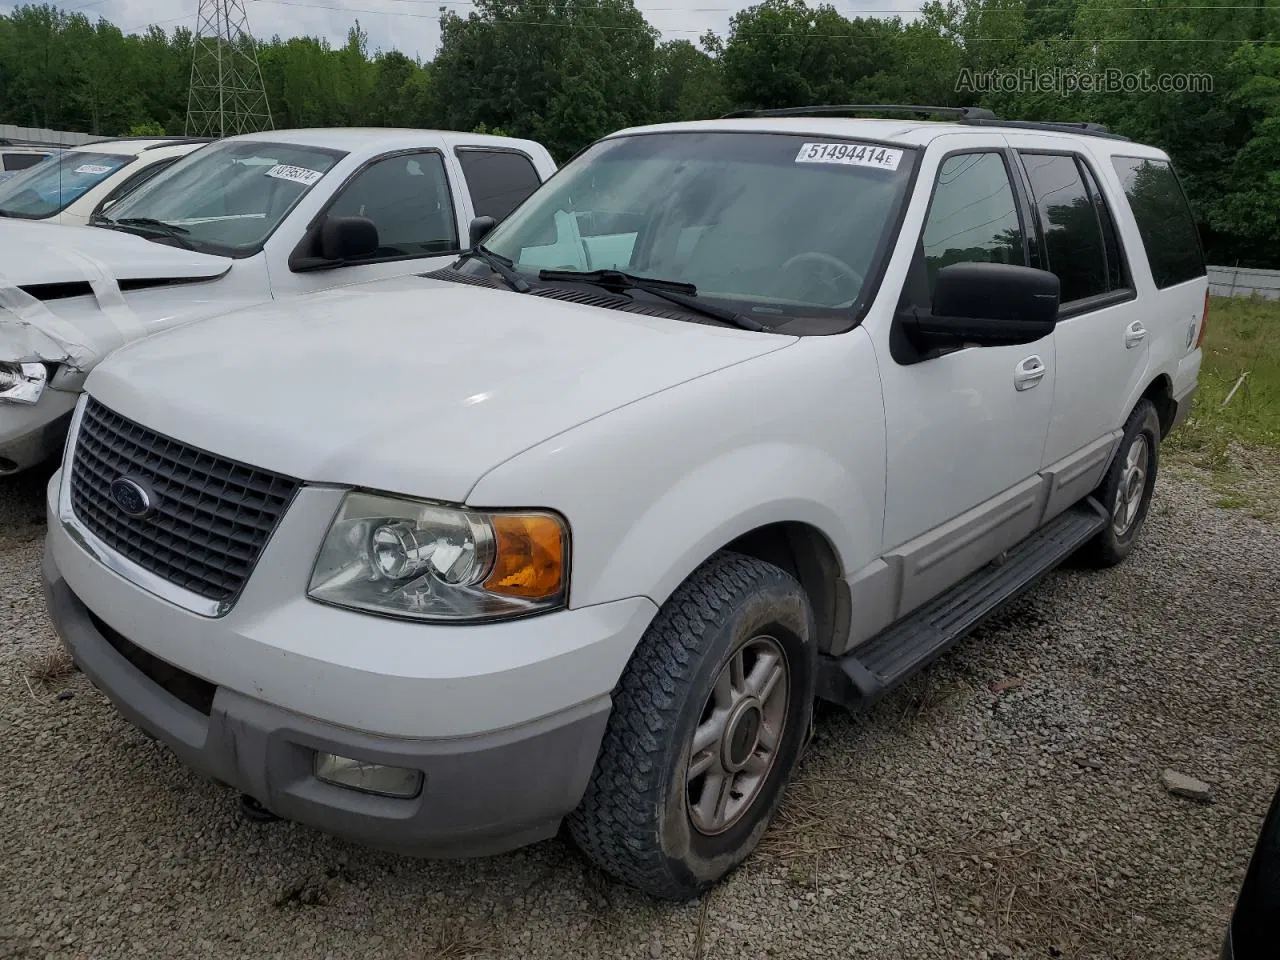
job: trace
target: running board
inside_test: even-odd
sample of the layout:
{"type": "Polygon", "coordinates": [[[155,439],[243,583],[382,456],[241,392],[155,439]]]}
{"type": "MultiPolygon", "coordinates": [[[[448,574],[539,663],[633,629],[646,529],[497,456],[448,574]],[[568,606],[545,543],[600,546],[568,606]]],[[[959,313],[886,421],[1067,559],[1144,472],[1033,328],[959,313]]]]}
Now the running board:
{"type": "Polygon", "coordinates": [[[1106,527],[1109,520],[1104,509],[1091,497],[1058,517],[1007,553],[1003,562],[988,564],[894,625],[881,632],[842,657],[820,657],[817,695],[821,698],[855,710],[864,709],[910,678],[964,637],[1001,606],[1024,592],[1106,527]]]}

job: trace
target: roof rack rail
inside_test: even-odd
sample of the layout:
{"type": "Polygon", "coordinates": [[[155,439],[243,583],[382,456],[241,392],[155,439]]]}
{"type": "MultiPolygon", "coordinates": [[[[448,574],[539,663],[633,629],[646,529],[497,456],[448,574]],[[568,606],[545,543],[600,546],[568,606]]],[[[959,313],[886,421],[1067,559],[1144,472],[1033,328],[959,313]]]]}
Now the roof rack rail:
{"type": "Polygon", "coordinates": [[[156,140],[161,141],[144,149],[147,151],[182,145],[198,143],[212,143],[214,138],[203,137],[169,136],[167,137],[157,137],[156,140]]]}
{"type": "Polygon", "coordinates": [[[1103,125],[1089,122],[1055,121],[1001,120],[991,110],[980,107],[953,107],[910,105],[847,104],[843,105],[821,105],[773,109],[746,109],[727,114],[722,119],[863,115],[903,113],[921,116],[933,115],[950,118],[962,124],[1074,133],[1128,142],[1128,137],[1113,132],[1103,125]]]}
{"type": "Polygon", "coordinates": [[[995,126],[1022,129],[1072,133],[1129,142],[1129,138],[1111,131],[1104,125],[1089,122],[1005,120],[982,118],[970,118],[961,120],[962,123],[983,126],[995,126]]]}
{"type": "Polygon", "coordinates": [[[773,109],[751,109],[736,111],[725,115],[722,119],[757,118],[773,117],[838,116],[850,114],[906,113],[916,115],[935,115],[951,117],[961,120],[984,120],[993,121],[997,118],[992,111],[979,107],[951,107],[908,105],[847,104],[843,105],[822,105],[773,109]]]}

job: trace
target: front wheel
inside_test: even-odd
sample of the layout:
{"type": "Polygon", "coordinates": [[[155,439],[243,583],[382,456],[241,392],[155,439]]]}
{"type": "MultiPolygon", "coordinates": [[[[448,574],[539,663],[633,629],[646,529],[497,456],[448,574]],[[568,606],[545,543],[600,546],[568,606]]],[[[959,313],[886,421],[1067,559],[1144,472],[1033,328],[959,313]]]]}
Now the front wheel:
{"type": "Polygon", "coordinates": [[[1095,495],[1109,513],[1108,526],[1083,548],[1082,556],[1086,563],[1098,567],[1112,567],[1127,557],[1147,516],[1157,477],[1161,431],[1159,418],[1153,405],[1145,399],[1138,403],[1127,420],[1119,449],[1101,485],[1095,495]]]}
{"type": "Polygon", "coordinates": [[[813,617],[802,586],[776,566],[737,554],[722,552],[704,564],[667,601],[644,636],[621,679],[593,775],[580,806],[568,819],[570,833],[583,852],[607,873],[657,898],[680,901],[694,898],[730,872],[750,854],[769,825],[807,741],[813,706],[816,662],[813,617]]]}

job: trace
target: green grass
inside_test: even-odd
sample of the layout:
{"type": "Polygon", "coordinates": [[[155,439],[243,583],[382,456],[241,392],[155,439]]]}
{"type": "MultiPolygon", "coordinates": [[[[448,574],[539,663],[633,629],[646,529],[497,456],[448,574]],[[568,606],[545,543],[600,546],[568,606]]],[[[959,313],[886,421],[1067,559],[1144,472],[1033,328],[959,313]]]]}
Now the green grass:
{"type": "Polygon", "coordinates": [[[1187,465],[1208,471],[1222,507],[1245,508],[1262,517],[1280,516],[1280,413],[1280,302],[1255,299],[1212,298],[1197,396],[1189,420],[1164,444],[1172,465],[1187,465]],[[1248,373],[1224,408],[1223,403],[1241,376],[1248,373]]]}

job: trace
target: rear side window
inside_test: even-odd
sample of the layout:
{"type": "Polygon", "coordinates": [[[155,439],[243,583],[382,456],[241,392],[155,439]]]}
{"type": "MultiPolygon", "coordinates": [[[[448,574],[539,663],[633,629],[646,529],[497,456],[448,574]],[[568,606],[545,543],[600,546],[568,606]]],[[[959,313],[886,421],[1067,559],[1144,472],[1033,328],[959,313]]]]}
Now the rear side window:
{"type": "Polygon", "coordinates": [[[1164,288],[1207,275],[1196,226],[1189,205],[1169,163],[1165,161],[1118,156],[1113,158],[1113,164],[1127,197],[1145,247],[1155,283],[1158,288],[1164,288]]]}
{"type": "Polygon", "coordinates": [[[47,155],[43,154],[21,153],[8,153],[3,155],[3,169],[8,172],[23,170],[33,166],[45,159],[47,155]]]}
{"type": "Polygon", "coordinates": [[[500,222],[542,184],[532,160],[520,152],[461,148],[456,152],[465,176],[477,217],[489,216],[500,222]]]}
{"type": "Polygon", "coordinates": [[[1029,180],[1042,231],[1049,268],[1059,279],[1061,287],[1061,302],[1065,304],[1106,293],[1111,289],[1103,234],[1097,210],[1074,157],[1069,155],[1022,154],[1021,158],[1029,180]]]}

